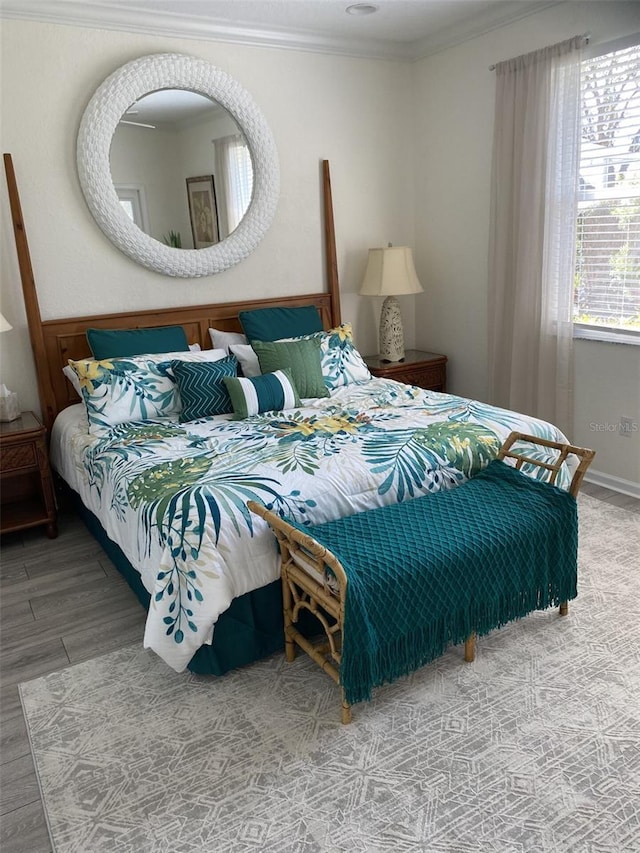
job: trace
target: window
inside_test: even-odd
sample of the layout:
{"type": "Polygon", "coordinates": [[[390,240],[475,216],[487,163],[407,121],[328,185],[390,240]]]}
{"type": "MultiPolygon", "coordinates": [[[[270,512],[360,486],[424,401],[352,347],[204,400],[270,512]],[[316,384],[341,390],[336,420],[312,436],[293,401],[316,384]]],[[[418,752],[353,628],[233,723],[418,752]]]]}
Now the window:
{"type": "Polygon", "coordinates": [[[224,200],[224,213],[222,225],[222,236],[227,236],[236,228],[244,216],[251,201],[253,190],[253,171],[250,152],[243,134],[237,134],[232,136],[227,136],[214,141],[219,171],[222,177],[222,193],[224,200]]]}
{"type": "Polygon", "coordinates": [[[133,202],[129,199],[119,199],[121,205],[130,219],[135,223],[135,214],[133,202]]]}
{"type": "Polygon", "coordinates": [[[149,234],[144,193],[142,188],[126,185],[115,185],[116,193],[121,205],[131,220],[142,230],[149,234]]]}
{"type": "Polygon", "coordinates": [[[253,189],[253,171],[248,147],[243,137],[239,135],[233,139],[228,149],[228,171],[231,190],[229,225],[231,232],[235,229],[243,217],[250,203],[253,189]]]}
{"type": "Polygon", "coordinates": [[[640,43],[586,60],[582,64],[582,113],[580,169],[578,195],[577,252],[574,297],[574,319],[577,336],[640,342],[640,43]]]}

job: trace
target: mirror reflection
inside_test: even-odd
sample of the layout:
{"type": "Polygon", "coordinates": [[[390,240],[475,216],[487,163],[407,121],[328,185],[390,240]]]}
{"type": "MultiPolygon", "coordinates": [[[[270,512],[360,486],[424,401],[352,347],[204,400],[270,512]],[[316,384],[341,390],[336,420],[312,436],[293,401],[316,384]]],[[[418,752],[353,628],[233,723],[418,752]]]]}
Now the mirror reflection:
{"type": "Polygon", "coordinates": [[[145,95],[130,106],[122,116],[113,137],[110,149],[110,169],[117,195],[124,210],[138,227],[153,238],[173,247],[187,249],[205,248],[225,239],[240,223],[250,204],[253,188],[253,171],[249,149],[239,126],[226,110],[210,98],[185,90],[165,89],[145,95]]]}

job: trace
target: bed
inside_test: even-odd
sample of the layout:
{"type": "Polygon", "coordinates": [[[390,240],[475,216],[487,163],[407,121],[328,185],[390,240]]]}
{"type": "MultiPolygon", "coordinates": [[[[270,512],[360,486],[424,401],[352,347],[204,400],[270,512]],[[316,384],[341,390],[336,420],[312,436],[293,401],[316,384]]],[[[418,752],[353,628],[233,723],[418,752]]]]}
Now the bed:
{"type": "MultiPolygon", "coordinates": [[[[23,284],[45,424],[51,433],[51,459],[54,469],[70,488],[87,523],[148,611],[144,642],[177,671],[220,674],[284,648],[278,546],[265,521],[248,512],[247,501],[256,501],[303,526],[455,487],[483,468],[495,457],[505,437],[513,430],[553,441],[567,441],[552,424],[475,401],[371,377],[350,339],[347,324],[341,324],[328,168],[324,168],[327,292],[274,299],[41,321],[33,279],[23,284]],[[78,364],[89,356],[86,329],[142,329],[181,325],[190,344],[211,349],[210,327],[231,333],[241,331],[240,313],[268,307],[303,309],[316,306],[324,329],[310,337],[318,338],[327,396],[306,395],[282,411],[267,410],[240,420],[225,414],[182,422],[176,417],[125,420],[91,435],[87,430],[87,410],[62,372],[70,360],[78,364]]],[[[560,484],[572,475],[569,469],[561,474],[560,484]]]]}

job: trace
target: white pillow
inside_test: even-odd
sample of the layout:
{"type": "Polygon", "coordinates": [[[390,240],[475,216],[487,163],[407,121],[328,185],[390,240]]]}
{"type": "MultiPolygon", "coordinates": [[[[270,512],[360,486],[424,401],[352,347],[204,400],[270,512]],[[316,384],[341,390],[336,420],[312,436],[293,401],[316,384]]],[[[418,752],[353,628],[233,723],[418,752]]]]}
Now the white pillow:
{"type": "Polygon", "coordinates": [[[79,378],[76,373],[70,365],[66,365],[61,369],[64,375],[70,383],[78,396],[82,399],[82,397],[79,378]]]}
{"type": "MultiPolygon", "coordinates": [[[[192,344],[189,348],[189,354],[185,351],[158,354],[147,357],[155,361],[181,360],[196,361],[217,361],[227,356],[228,353],[223,349],[215,349],[202,351],[199,344],[192,344]]],[[[81,400],[83,399],[79,379],[75,370],[68,364],[62,368],[63,374],[71,384],[74,390],[81,400]]]]}
{"type": "Polygon", "coordinates": [[[245,335],[240,333],[228,332],[217,330],[213,328],[209,328],[209,332],[213,348],[223,348],[228,355],[231,344],[247,345],[248,341],[245,335]]]}
{"type": "MultiPolygon", "coordinates": [[[[158,354],[158,357],[154,356],[154,360],[159,361],[178,361],[201,362],[215,362],[227,357],[228,354],[225,349],[220,348],[216,349],[191,351],[187,353],[183,352],[164,354],[158,354]]],[[[167,368],[167,373],[171,376],[173,376],[171,368],[167,368]]]]}
{"type": "Polygon", "coordinates": [[[243,377],[250,378],[261,375],[261,370],[258,358],[251,345],[247,344],[230,344],[230,350],[231,354],[235,355],[242,370],[243,377]]]}

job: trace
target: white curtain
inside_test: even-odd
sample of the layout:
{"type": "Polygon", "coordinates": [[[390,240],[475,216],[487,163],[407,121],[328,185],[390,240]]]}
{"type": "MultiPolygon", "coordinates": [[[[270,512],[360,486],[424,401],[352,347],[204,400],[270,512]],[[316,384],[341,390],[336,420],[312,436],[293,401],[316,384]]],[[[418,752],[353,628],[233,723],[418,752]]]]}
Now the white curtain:
{"type": "Polygon", "coordinates": [[[496,65],[496,93],[490,223],[489,272],[489,353],[491,393],[493,403],[554,422],[570,437],[573,417],[572,322],[578,175],[580,154],[580,61],[586,38],[578,36],[559,44],[496,65]]]}
{"type": "Polygon", "coordinates": [[[216,152],[219,173],[222,178],[222,191],[224,218],[222,223],[224,236],[228,236],[237,226],[243,217],[250,203],[253,189],[253,173],[250,154],[245,138],[242,134],[235,134],[215,140],[216,152]]]}

